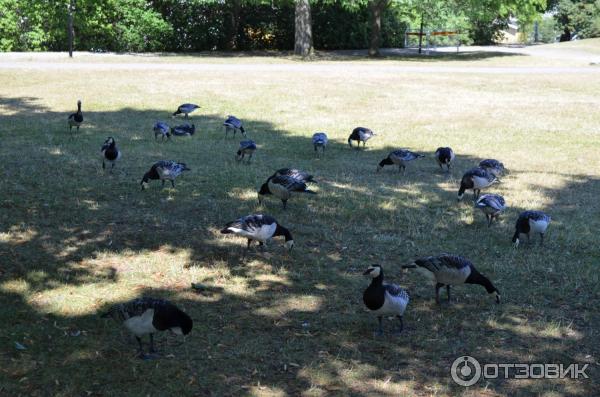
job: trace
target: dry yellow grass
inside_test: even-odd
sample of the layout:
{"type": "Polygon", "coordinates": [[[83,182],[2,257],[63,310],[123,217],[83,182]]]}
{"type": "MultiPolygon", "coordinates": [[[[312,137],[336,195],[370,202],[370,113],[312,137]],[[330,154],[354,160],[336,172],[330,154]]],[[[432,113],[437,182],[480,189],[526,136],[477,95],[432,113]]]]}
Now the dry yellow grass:
{"type": "MultiPolygon", "coordinates": [[[[0,69],[0,123],[3,184],[0,215],[0,320],[6,325],[0,329],[0,395],[248,395],[252,396],[407,395],[592,395],[598,388],[598,292],[600,161],[597,151],[600,140],[600,75],[590,66],[572,73],[557,73],[554,63],[534,73],[517,69],[490,72],[486,67],[511,66],[510,57],[460,61],[464,70],[453,72],[456,62],[409,61],[304,63],[276,58],[244,59],[171,58],[173,68],[107,67],[114,59],[94,55],[94,65],[43,70],[0,69]],[[185,342],[164,335],[158,339],[163,360],[139,362],[127,333],[95,315],[108,306],[143,294],[171,298],[195,318],[195,328],[185,342]],[[453,304],[435,308],[432,286],[414,274],[403,274],[398,266],[415,257],[445,251],[466,255],[497,284],[506,302],[496,307],[480,287],[456,287],[453,304]],[[448,375],[453,359],[467,353],[485,362],[589,362],[589,380],[482,381],[467,390],[454,385],[448,375]],[[359,273],[373,261],[385,265],[387,278],[407,288],[412,296],[401,337],[376,340],[370,335],[376,321],[362,308],[361,294],[367,282],[359,273]],[[511,173],[493,190],[504,195],[510,208],[499,223],[488,230],[483,217],[467,203],[455,203],[461,172],[490,156],[503,161],[511,173]],[[291,229],[297,244],[289,257],[277,241],[264,254],[253,254],[241,261],[242,240],[217,233],[225,222],[253,212],[270,213],[291,229]],[[317,196],[293,198],[284,212],[276,199],[258,206],[255,191],[268,175],[285,165],[309,170],[319,182],[317,196]],[[517,214],[524,209],[543,209],[553,216],[545,248],[511,249],[510,239],[517,214]],[[192,101],[203,107],[191,117],[199,131],[192,139],[176,138],[165,144],[155,143],[151,128],[156,119],[172,122],[168,116],[180,103],[192,101]],[[177,188],[138,190],[142,174],[158,159],[184,160],[192,170],[177,181],[177,188]],[[225,140],[221,124],[228,113],[240,117],[259,148],[250,166],[235,163],[237,140],[225,140]],[[393,148],[408,148],[429,156],[410,165],[404,177],[391,168],[375,175],[375,166],[393,148]],[[124,155],[112,176],[101,172],[100,146],[107,136],[113,136],[124,155]],[[451,177],[439,173],[432,156],[437,146],[452,146],[458,157],[451,177]],[[346,138],[357,125],[368,126],[378,133],[362,152],[348,149],[346,138]],[[86,121],[79,134],[69,134],[65,120],[81,97],[86,121]],[[327,131],[331,142],[324,158],[315,159],[309,139],[315,131],[327,131]],[[195,281],[207,286],[204,294],[197,294],[188,287],[195,281]],[[402,69],[406,66],[441,68],[439,72],[402,69]],[[27,350],[16,350],[13,343],[20,342],[27,350]]],[[[33,64],[45,56],[27,54],[33,64]]],[[[142,65],[162,58],[145,57],[142,65]]]]}

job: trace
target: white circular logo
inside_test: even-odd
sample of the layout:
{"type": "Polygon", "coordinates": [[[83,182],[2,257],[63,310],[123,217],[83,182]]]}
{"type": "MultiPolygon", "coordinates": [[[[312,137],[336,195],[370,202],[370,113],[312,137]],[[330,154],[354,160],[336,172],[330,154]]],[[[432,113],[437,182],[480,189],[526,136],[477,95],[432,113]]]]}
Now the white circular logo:
{"type": "Polygon", "coordinates": [[[481,375],[481,366],[478,361],[474,358],[470,356],[461,356],[454,361],[451,368],[451,374],[452,378],[456,384],[467,387],[475,384],[480,379],[481,375]]]}

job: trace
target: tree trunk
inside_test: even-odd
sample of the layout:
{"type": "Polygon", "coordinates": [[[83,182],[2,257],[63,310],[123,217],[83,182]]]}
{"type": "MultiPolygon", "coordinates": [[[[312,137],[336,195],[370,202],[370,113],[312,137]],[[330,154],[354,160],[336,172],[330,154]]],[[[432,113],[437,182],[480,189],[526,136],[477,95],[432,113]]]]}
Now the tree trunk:
{"type": "Polygon", "coordinates": [[[381,16],[383,12],[388,5],[390,0],[371,0],[369,4],[370,11],[370,19],[371,32],[370,36],[369,49],[368,53],[370,57],[376,57],[380,56],[379,50],[381,38],[381,16]]]}
{"type": "Polygon", "coordinates": [[[68,35],[69,57],[72,58],[73,56],[73,43],[74,37],[73,18],[74,4],[74,0],[70,0],[70,2],[68,6],[68,35]]]}
{"type": "Polygon", "coordinates": [[[227,49],[232,50],[238,49],[238,45],[237,41],[238,35],[238,31],[240,22],[241,4],[241,0],[231,0],[230,21],[230,30],[228,33],[228,38],[226,44],[227,49]]]}
{"type": "Polygon", "coordinates": [[[296,55],[300,55],[304,57],[309,56],[313,51],[312,28],[311,13],[309,0],[295,0],[295,43],[294,52],[296,55]]]}
{"type": "Polygon", "coordinates": [[[419,38],[418,53],[421,54],[422,52],[422,43],[424,27],[424,17],[422,12],[421,17],[420,27],[419,34],[419,38]]]}

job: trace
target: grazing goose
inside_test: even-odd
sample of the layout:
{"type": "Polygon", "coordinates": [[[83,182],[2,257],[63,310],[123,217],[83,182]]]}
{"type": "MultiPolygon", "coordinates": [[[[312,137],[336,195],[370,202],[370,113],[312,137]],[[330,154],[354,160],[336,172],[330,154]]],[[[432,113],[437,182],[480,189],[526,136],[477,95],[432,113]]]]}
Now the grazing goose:
{"type": "Polygon", "coordinates": [[[495,175],[489,172],[483,168],[478,167],[469,170],[463,175],[458,193],[458,201],[462,200],[465,190],[469,189],[473,189],[474,195],[475,201],[479,196],[481,189],[488,187],[494,183],[499,182],[495,175]]]}
{"type": "Polygon", "coordinates": [[[180,105],[177,110],[173,113],[173,117],[180,114],[184,114],[186,119],[187,117],[188,119],[188,115],[194,111],[199,108],[199,106],[195,104],[186,103],[181,105],[180,105]]]}
{"type": "Polygon", "coordinates": [[[445,285],[447,286],[448,301],[450,301],[450,285],[463,284],[478,284],[484,287],[489,294],[495,293],[496,303],[500,303],[500,294],[497,288],[493,285],[489,279],[477,271],[473,264],[467,259],[460,256],[448,254],[441,254],[437,256],[424,257],[416,260],[410,264],[402,266],[403,269],[415,268],[427,276],[434,279],[436,283],[435,287],[436,291],[436,303],[440,304],[439,293],[439,289],[445,285]]]}
{"type": "Polygon", "coordinates": [[[306,183],[318,183],[313,178],[313,176],[304,171],[299,170],[294,168],[283,168],[278,170],[271,176],[267,179],[269,180],[278,176],[286,176],[291,177],[301,182],[306,183]]]}
{"type": "Polygon", "coordinates": [[[450,147],[439,147],[435,153],[435,157],[439,166],[443,171],[443,165],[446,165],[448,173],[450,171],[451,165],[455,158],[455,155],[453,151],[450,147]]]}
{"type": "Polygon", "coordinates": [[[485,215],[488,222],[488,227],[490,227],[494,218],[498,218],[501,213],[506,209],[505,200],[502,195],[492,194],[484,194],[475,202],[475,207],[481,209],[485,215]]]}
{"type": "Polygon", "coordinates": [[[264,195],[269,195],[271,194],[281,199],[284,209],[286,209],[288,199],[290,198],[292,193],[304,193],[315,194],[317,193],[308,189],[306,183],[289,176],[276,176],[268,179],[261,187],[258,193],[259,204],[262,203],[262,199],[264,195]]]}
{"type": "Polygon", "coordinates": [[[78,108],[77,112],[70,114],[68,118],[68,125],[71,132],[73,127],[77,127],[77,131],[79,131],[80,126],[83,122],[83,115],[81,110],[82,104],[81,100],[77,100],[77,106],[78,108]]]}
{"type": "Polygon", "coordinates": [[[171,134],[171,130],[170,126],[166,123],[161,121],[157,121],[154,126],[153,129],[155,136],[155,140],[157,140],[158,136],[161,136],[161,138],[164,142],[165,137],[170,140],[171,134]]]}
{"type": "Polygon", "coordinates": [[[184,163],[180,163],[172,161],[161,160],[154,164],[149,171],[145,173],[141,182],[141,189],[144,190],[148,186],[149,180],[155,180],[159,179],[162,180],[162,185],[164,188],[165,180],[170,180],[173,188],[175,188],[174,181],[182,172],[191,170],[184,163]]]}
{"type": "Polygon", "coordinates": [[[236,132],[239,130],[242,135],[246,137],[246,133],[241,121],[241,120],[230,114],[223,124],[225,128],[225,132],[226,136],[227,137],[229,130],[233,131],[233,136],[235,136],[236,132]]]}
{"type": "Polygon", "coordinates": [[[184,124],[171,128],[171,132],[173,135],[180,136],[192,136],[195,132],[195,125],[193,124],[184,124]]]}
{"type": "Polygon", "coordinates": [[[104,143],[101,148],[102,157],[103,159],[102,164],[102,168],[105,169],[105,161],[111,162],[111,168],[110,173],[115,165],[116,161],[120,159],[121,153],[116,146],[116,142],[112,137],[108,137],[104,143]]]}
{"type": "Polygon", "coordinates": [[[313,133],[312,142],[314,147],[314,151],[318,154],[318,150],[319,146],[322,150],[322,152],[324,155],[325,147],[328,143],[328,138],[325,132],[318,132],[314,134],[313,133]]]}
{"type": "Polygon", "coordinates": [[[409,296],[407,292],[396,284],[388,284],[384,282],[383,268],[379,265],[370,265],[363,274],[364,275],[373,278],[370,284],[363,293],[363,301],[367,308],[377,315],[379,325],[378,329],[374,334],[378,336],[383,335],[382,320],[383,316],[396,316],[400,322],[400,328],[394,333],[399,334],[403,329],[403,315],[409,302],[409,296]]]}
{"type": "Polygon", "coordinates": [[[358,142],[357,150],[360,146],[360,142],[363,142],[363,149],[365,146],[367,141],[372,137],[376,135],[371,129],[363,127],[356,127],[352,132],[348,139],[348,143],[352,148],[352,142],[353,140],[358,142]]]}
{"type": "Polygon", "coordinates": [[[519,240],[520,234],[526,234],[529,242],[530,238],[530,233],[539,233],[541,238],[540,245],[543,245],[544,236],[551,221],[551,217],[542,211],[537,211],[529,210],[521,213],[518,218],[515,227],[515,232],[511,241],[517,246],[519,245],[519,240]]]}
{"type": "Polygon", "coordinates": [[[494,176],[499,177],[505,172],[505,169],[503,163],[499,162],[498,160],[492,159],[484,159],[486,160],[482,160],[479,164],[479,167],[486,169],[486,170],[494,175],[494,176]]]}
{"type": "Polygon", "coordinates": [[[269,240],[277,236],[284,236],[285,240],[285,247],[289,250],[293,249],[294,241],[289,230],[281,225],[271,216],[259,214],[255,214],[242,217],[234,221],[227,223],[221,231],[222,234],[233,234],[247,238],[247,249],[249,249],[252,241],[257,240],[261,247],[269,240]]]}
{"type": "Polygon", "coordinates": [[[406,163],[413,160],[424,157],[424,156],[405,149],[398,149],[390,152],[388,156],[379,163],[377,167],[377,173],[386,165],[391,165],[395,164],[399,166],[399,173],[400,171],[404,172],[406,168],[406,163]]]}
{"type": "Polygon", "coordinates": [[[153,334],[159,331],[170,331],[178,335],[186,335],[190,333],[193,326],[193,322],[191,318],[173,304],[166,300],[147,297],[132,300],[112,307],[105,313],[100,316],[104,318],[112,317],[116,321],[122,323],[130,332],[134,334],[139,345],[139,358],[146,359],[152,358],[152,356],[144,354],[141,337],[149,333],[150,345],[149,354],[154,353],[153,334]]]}
{"type": "Polygon", "coordinates": [[[247,162],[249,163],[252,157],[254,152],[257,148],[256,143],[252,140],[245,140],[240,142],[240,146],[237,152],[236,156],[236,160],[239,161],[243,160],[244,157],[247,153],[249,156],[247,162]]]}

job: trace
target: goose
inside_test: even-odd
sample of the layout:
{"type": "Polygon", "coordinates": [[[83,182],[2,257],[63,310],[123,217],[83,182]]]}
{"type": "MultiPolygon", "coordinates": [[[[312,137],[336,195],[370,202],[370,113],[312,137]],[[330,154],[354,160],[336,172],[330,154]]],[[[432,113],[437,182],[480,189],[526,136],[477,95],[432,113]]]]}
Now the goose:
{"type": "Polygon", "coordinates": [[[149,180],[155,180],[159,179],[162,180],[162,185],[164,188],[165,180],[170,180],[173,188],[175,188],[174,181],[182,172],[191,170],[184,163],[180,163],[173,161],[161,160],[154,164],[149,171],[145,173],[141,182],[141,190],[144,190],[148,186],[149,180]]]}
{"type": "Polygon", "coordinates": [[[153,356],[144,354],[141,337],[145,335],[149,334],[150,341],[149,354],[155,353],[153,336],[155,332],[164,331],[170,331],[178,335],[186,335],[191,332],[193,325],[193,321],[190,316],[168,301],[163,299],[145,297],[135,299],[130,301],[112,306],[106,313],[101,314],[102,318],[112,317],[116,321],[123,324],[127,330],[134,334],[139,346],[139,357],[143,359],[149,359],[153,356]]]}
{"type": "Polygon", "coordinates": [[[116,143],[113,137],[108,137],[104,143],[101,148],[102,158],[103,158],[102,165],[103,170],[106,168],[105,161],[111,163],[111,173],[113,169],[117,160],[119,160],[121,156],[121,153],[116,146],[116,143]]]}
{"type": "Polygon", "coordinates": [[[79,131],[80,126],[83,122],[83,115],[81,109],[82,105],[82,101],[78,99],[77,104],[78,109],[77,112],[70,114],[68,118],[68,125],[71,132],[73,127],[77,127],[77,131],[79,131]]]}
{"type": "Polygon", "coordinates": [[[267,179],[269,180],[278,176],[288,176],[293,178],[301,182],[308,183],[318,183],[313,178],[313,176],[306,172],[298,169],[292,168],[283,168],[278,170],[271,176],[267,179]]]}
{"type": "Polygon", "coordinates": [[[481,189],[488,187],[493,184],[499,182],[496,176],[483,168],[478,167],[469,170],[463,175],[458,193],[458,201],[462,200],[465,190],[469,189],[473,189],[475,201],[479,196],[481,189]]]}
{"type": "Polygon", "coordinates": [[[490,227],[494,218],[498,219],[499,215],[506,209],[505,200],[502,195],[494,194],[484,194],[475,202],[475,207],[481,209],[485,215],[488,222],[488,227],[490,227]]]}
{"type": "Polygon", "coordinates": [[[171,132],[173,135],[180,136],[192,136],[195,132],[195,125],[193,124],[183,124],[178,126],[171,128],[171,132]]]}
{"type": "Polygon", "coordinates": [[[450,147],[438,147],[435,153],[435,157],[438,164],[441,170],[443,170],[443,165],[446,165],[447,169],[447,172],[450,172],[451,164],[455,160],[455,155],[453,151],[450,147]]]}
{"type": "Polygon", "coordinates": [[[500,161],[493,159],[486,159],[484,160],[483,160],[479,163],[479,167],[483,168],[497,177],[500,177],[505,171],[504,165],[500,161]]]}
{"type": "Polygon", "coordinates": [[[232,234],[247,238],[247,251],[250,247],[252,241],[258,241],[260,247],[275,236],[284,236],[285,240],[285,247],[289,250],[293,249],[294,242],[293,238],[289,230],[285,227],[278,223],[276,219],[268,215],[256,214],[252,214],[240,218],[234,221],[227,223],[221,231],[222,234],[232,234]]]}
{"type": "Polygon", "coordinates": [[[461,256],[443,253],[439,255],[420,258],[409,264],[401,266],[405,269],[415,268],[428,277],[433,278],[436,283],[435,287],[436,293],[436,303],[440,304],[439,293],[439,289],[445,285],[447,288],[448,301],[450,301],[450,285],[465,284],[477,284],[483,286],[489,294],[495,293],[496,303],[500,303],[500,294],[498,290],[489,279],[477,271],[471,261],[461,256]]]}
{"type": "Polygon", "coordinates": [[[357,150],[360,146],[360,142],[363,142],[363,149],[365,146],[367,141],[372,137],[376,135],[371,129],[363,127],[356,127],[352,132],[348,139],[348,143],[352,148],[352,140],[357,141],[358,145],[357,150]]]}
{"type": "Polygon", "coordinates": [[[530,233],[539,233],[541,238],[540,245],[543,245],[545,233],[551,221],[551,217],[545,213],[541,211],[528,210],[520,213],[515,226],[515,232],[511,241],[515,244],[515,247],[519,245],[519,240],[520,234],[526,234],[529,242],[530,237],[530,233]]]}
{"type": "Polygon", "coordinates": [[[318,148],[320,147],[322,151],[323,155],[324,154],[325,148],[328,143],[328,138],[325,132],[318,132],[312,135],[312,142],[314,147],[314,151],[318,154],[318,148]]]}
{"type": "Polygon", "coordinates": [[[281,199],[284,209],[286,209],[288,200],[291,196],[292,193],[304,193],[315,194],[317,193],[308,189],[306,183],[294,178],[290,176],[285,176],[276,176],[268,179],[261,187],[258,193],[259,204],[261,204],[263,196],[271,194],[281,199]]]}
{"type": "Polygon", "coordinates": [[[398,149],[390,152],[388,156],[379,163],[377,167],[377,173],[386,165],[391,165],[395,164],[399,166],[399,173],[400,171],[404,172],[406,168],[406,163],[413,160],[424,157],[424,156],[405,149],[398,149]]]}
{"type": "Polygon", "coordinates": [[[399,319],[400,323],[399,329],[394,333],[399,334],[403,329],[403,315],[409,302],[409,296],[407,292],[396,284],[388,284],[384,282],[383,268],[379,265],[371,265],[364,271],[363,275],[372,279],[370,284],[363,293],[363,302],[368,309],[377,316],[379,325],[375,335],[379,336],[383,335],[382,320],[383,316],[395,316],[399,319]]]}
{"type": "Polygon", "coordinates": [[[246,133],[241,121],[241,120],[230,114],[223,124],[225,128],[225,132],[226,136],[227,137],[229,130],[233,131],[233,136],[235,136],[236,132],[239,130],[241,134],[245,137],[246,133]]]}
{"type": "Polygon", "coordinates": [[[171,134],[171,130],[170,126],[166,123],[161,121],[157,121],[154,125],[153,129],[156,141],[159,135],[162,139],[164,142],[165,137],[170,140],[171,134]]]}
{"type": "Polygon", "coordinates": [[[236,156],[236,160],[239,161],[243,160],[244,157],[247,153],[249,156],[247,162],[249,163],[252,157],[254,152],[257,148],[256,143],[252,140],[245,140],[240,142],[240,146],[237,152],[236,156]]]}
{"type": "Polygon", "coordinates": [[[186,118],[190,117],[188,115],[194,111],[199,108],[199,106],[195,104],[187,103],[180,105],[177,109],[173,114],[173,116],[176,116],[180,114],[184,114],[186,118]]]}

